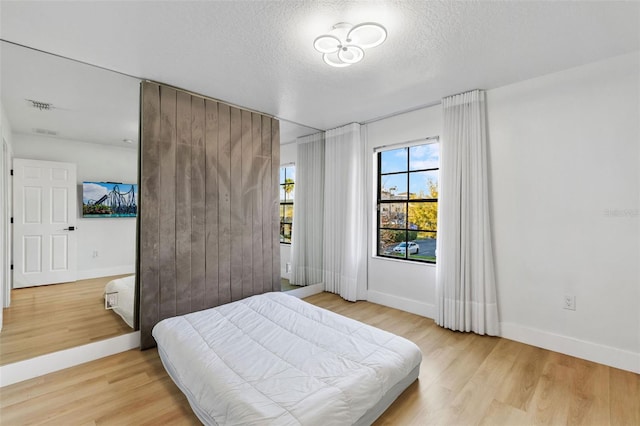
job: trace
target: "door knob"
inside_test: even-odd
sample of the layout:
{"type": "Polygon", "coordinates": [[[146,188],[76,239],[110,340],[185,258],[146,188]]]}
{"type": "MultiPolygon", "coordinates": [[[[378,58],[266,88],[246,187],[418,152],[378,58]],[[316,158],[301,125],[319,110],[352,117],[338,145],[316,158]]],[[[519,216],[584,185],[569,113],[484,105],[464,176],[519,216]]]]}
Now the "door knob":
{"type": "Polygon", "coordinates": [[[75,229],[75,227],[73,226],[69,226],[68,228],[64,228],[63,230],[74,231],[75,229]]]}

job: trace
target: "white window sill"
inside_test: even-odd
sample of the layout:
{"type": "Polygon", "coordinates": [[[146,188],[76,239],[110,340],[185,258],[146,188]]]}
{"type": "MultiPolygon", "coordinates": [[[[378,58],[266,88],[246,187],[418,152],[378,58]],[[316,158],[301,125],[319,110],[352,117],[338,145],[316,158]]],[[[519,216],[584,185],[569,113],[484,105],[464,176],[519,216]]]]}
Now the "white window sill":
{"type": "Polygon", "coordinates": [[[435,267],[437,265],[434,263],[430,263],[417,261],[413,261],[401,259],[397,259],[375,255],[372,255],[371,258],[373,259],[392,262],[406,264],[425,266],[431,267],[435,267]]]}

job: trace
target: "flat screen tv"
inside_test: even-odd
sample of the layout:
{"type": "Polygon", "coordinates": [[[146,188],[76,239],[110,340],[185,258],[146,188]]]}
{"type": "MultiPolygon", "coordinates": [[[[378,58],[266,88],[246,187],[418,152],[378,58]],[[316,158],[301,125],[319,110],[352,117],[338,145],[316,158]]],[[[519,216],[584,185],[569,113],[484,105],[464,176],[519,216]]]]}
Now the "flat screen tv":
{"type": "Polygon", "coordinates": [[[82,216],[85,218],[95,217],[100,218],[137,217],[137,205],[138,195],[137,184],[109,182],[83,182],[83,201],[82,216]]]}

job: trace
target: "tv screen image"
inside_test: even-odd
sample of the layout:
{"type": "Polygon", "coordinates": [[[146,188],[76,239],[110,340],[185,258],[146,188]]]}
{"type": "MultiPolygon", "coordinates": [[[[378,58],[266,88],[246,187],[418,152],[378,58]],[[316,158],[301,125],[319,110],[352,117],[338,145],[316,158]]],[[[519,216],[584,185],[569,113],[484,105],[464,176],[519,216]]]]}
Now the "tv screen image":
{"type": "Polygon", "coordinates": [[[137,217],[137,203],[138,195],[137,184],[106,182],[83,182],[83,201],[82,216],[86,218],[89,217],[111,218],[118,217],[137,217]]]}

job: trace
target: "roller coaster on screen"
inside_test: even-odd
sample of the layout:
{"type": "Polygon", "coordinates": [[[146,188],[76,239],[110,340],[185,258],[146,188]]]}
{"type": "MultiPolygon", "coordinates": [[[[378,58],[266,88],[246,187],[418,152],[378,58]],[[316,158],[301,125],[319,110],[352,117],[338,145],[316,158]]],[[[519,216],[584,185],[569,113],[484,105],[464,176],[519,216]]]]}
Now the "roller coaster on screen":
{"type": "Polygon", "coordinates": [[[137,185],[133,184],[99,183],[95,182],[85,182],[83,185],[83,193],[91,195],[95,194],[102,195],[96,199],[83,197],[83,217],[135,217],[137,214],[137,185]]]}

